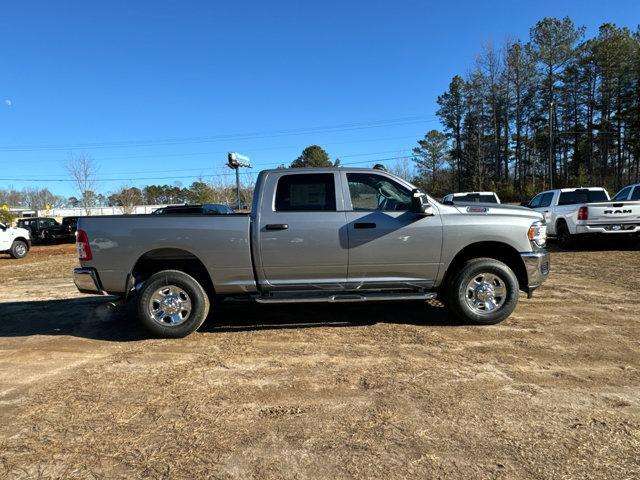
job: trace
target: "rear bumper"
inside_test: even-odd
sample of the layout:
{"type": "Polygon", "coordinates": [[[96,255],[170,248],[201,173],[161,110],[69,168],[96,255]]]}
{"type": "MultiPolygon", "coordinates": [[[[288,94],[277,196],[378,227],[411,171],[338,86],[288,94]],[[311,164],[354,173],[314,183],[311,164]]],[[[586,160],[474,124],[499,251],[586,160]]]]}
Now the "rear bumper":
{"type": "Polygon", "coordinates": [[[524,264],[527,276],[527,284],[524,289],[528,294],[530,298],[534,290],[540,286],[548,277],[550,270],[550,256],[548,252],[544,251],[540,252],[530,252],[520,253],[524,264]]]}
{"type": "Polygon", "coordinates": [[[107,294],[102,287],[97,271],[92,268],[75,268],[73,271],[73,276],[74,282],[78,290],[83,293],[98,294],[106,295],[107,294]]]}
{"type": "Polygon", "coordinates": [[[623,223],[617,224],[613,222],[610,224],[603,224],[581,225],[576,225],[576,234],[602,234],[611,235],[640,233],[640,223],[627,224],[623,223]]]}

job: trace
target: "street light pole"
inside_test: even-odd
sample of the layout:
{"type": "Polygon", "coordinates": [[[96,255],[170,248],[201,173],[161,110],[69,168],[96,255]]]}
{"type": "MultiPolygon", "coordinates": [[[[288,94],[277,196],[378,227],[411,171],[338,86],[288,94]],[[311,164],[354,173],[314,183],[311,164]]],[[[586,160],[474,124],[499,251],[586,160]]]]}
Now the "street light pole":
{"type": "Polygon", "coordinates": [[[554,143],[553,134],[553,109],[554,103],[552,99],[549,108],[549,175],[550,189],[553,189],[554,163],[554,152],[553,141],[554,143]]]}
{"type": "Polygon", "coordinates": [[[237,209],[240,210],[241,208],[240,184],[239,173],[239,166],[236,166],[235,169],[236,184],[237,204],[237,209]]]}

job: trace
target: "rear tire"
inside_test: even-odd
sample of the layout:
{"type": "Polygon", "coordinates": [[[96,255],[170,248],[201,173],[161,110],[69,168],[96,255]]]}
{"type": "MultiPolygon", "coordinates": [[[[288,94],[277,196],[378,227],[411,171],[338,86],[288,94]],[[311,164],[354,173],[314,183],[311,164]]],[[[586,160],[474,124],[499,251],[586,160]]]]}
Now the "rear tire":
{"type": "Polygon", "coordinates": [[[447,286],[446,299],[446,304],[449,310],[462,322],[484,325],[496,324],[507,318],[517,306],[519,295],[518,281],[513,271],[505,263],[489,258],[478,258],[467,261],[447,286]]]}
{"type": "Polygon", "coordinates": [[[137,306],[138,316],[143,326],[155,336],[162,338],[182,338],[194,332],[202,325],[208,314],[210,306],[208,295],[198,281],[186,273],[175,270],[164,270],[153,275],[145,282],[137,297],[137,306]]]}
{"type": "Polygon", "coordinates": [[[25,241],[19,240],[15,240],[12,244],[9,252],[12,258],[16,259],[20,259],[26,257],[28,250],[28,246],[25,241]]]}

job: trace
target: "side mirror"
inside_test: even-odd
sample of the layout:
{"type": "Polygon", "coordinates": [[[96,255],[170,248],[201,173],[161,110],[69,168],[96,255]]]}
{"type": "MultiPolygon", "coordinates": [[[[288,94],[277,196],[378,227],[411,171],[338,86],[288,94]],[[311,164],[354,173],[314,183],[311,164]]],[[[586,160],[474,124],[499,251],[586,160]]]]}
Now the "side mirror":
{"type": "Polygon", "coordinates": [[[521,201],[520,206],[526,207],[529,207],[529,202],[528,202],[524,201],[526,202],[522,202],[521,201]]]}
{"type": "Polygon", "coordinates": [[[4,224],[0,223],[0,230],[2,231],[6,231],[6,227],[7,228],[4,224]]]}
{"type": "Polygon", "coordinates": [[[414,189],[412,192],[412,199],[411,212],[419,215],[428,216],[433,216],[434,214],[433,207],[428,203],[426,199],[426,195],[418,189],[414,189]]]}

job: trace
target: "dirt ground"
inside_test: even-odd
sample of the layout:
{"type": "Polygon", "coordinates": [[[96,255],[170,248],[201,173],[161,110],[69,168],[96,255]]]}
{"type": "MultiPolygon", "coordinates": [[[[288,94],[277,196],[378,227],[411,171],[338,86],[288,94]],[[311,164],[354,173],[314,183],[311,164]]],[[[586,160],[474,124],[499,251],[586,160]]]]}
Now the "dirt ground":
{"type": "Polygon", "coordinates": [[[110,306],[107,299],[77,293],[68,272],[76,263],[72,245],[37,247],[22,262],[0,257],[0,478],[182,478],[255,479],[540,478],[640,479],[640,252],[637,245],[589,246],[579,251],[552,253],[552,277],[531,301],[523,297],[513,317],[496,327],[457,326],[439,305],[402,304],[295,306],[218,305],[200,332],[181,340],[148,340],[126,308],[110,306]]]}

